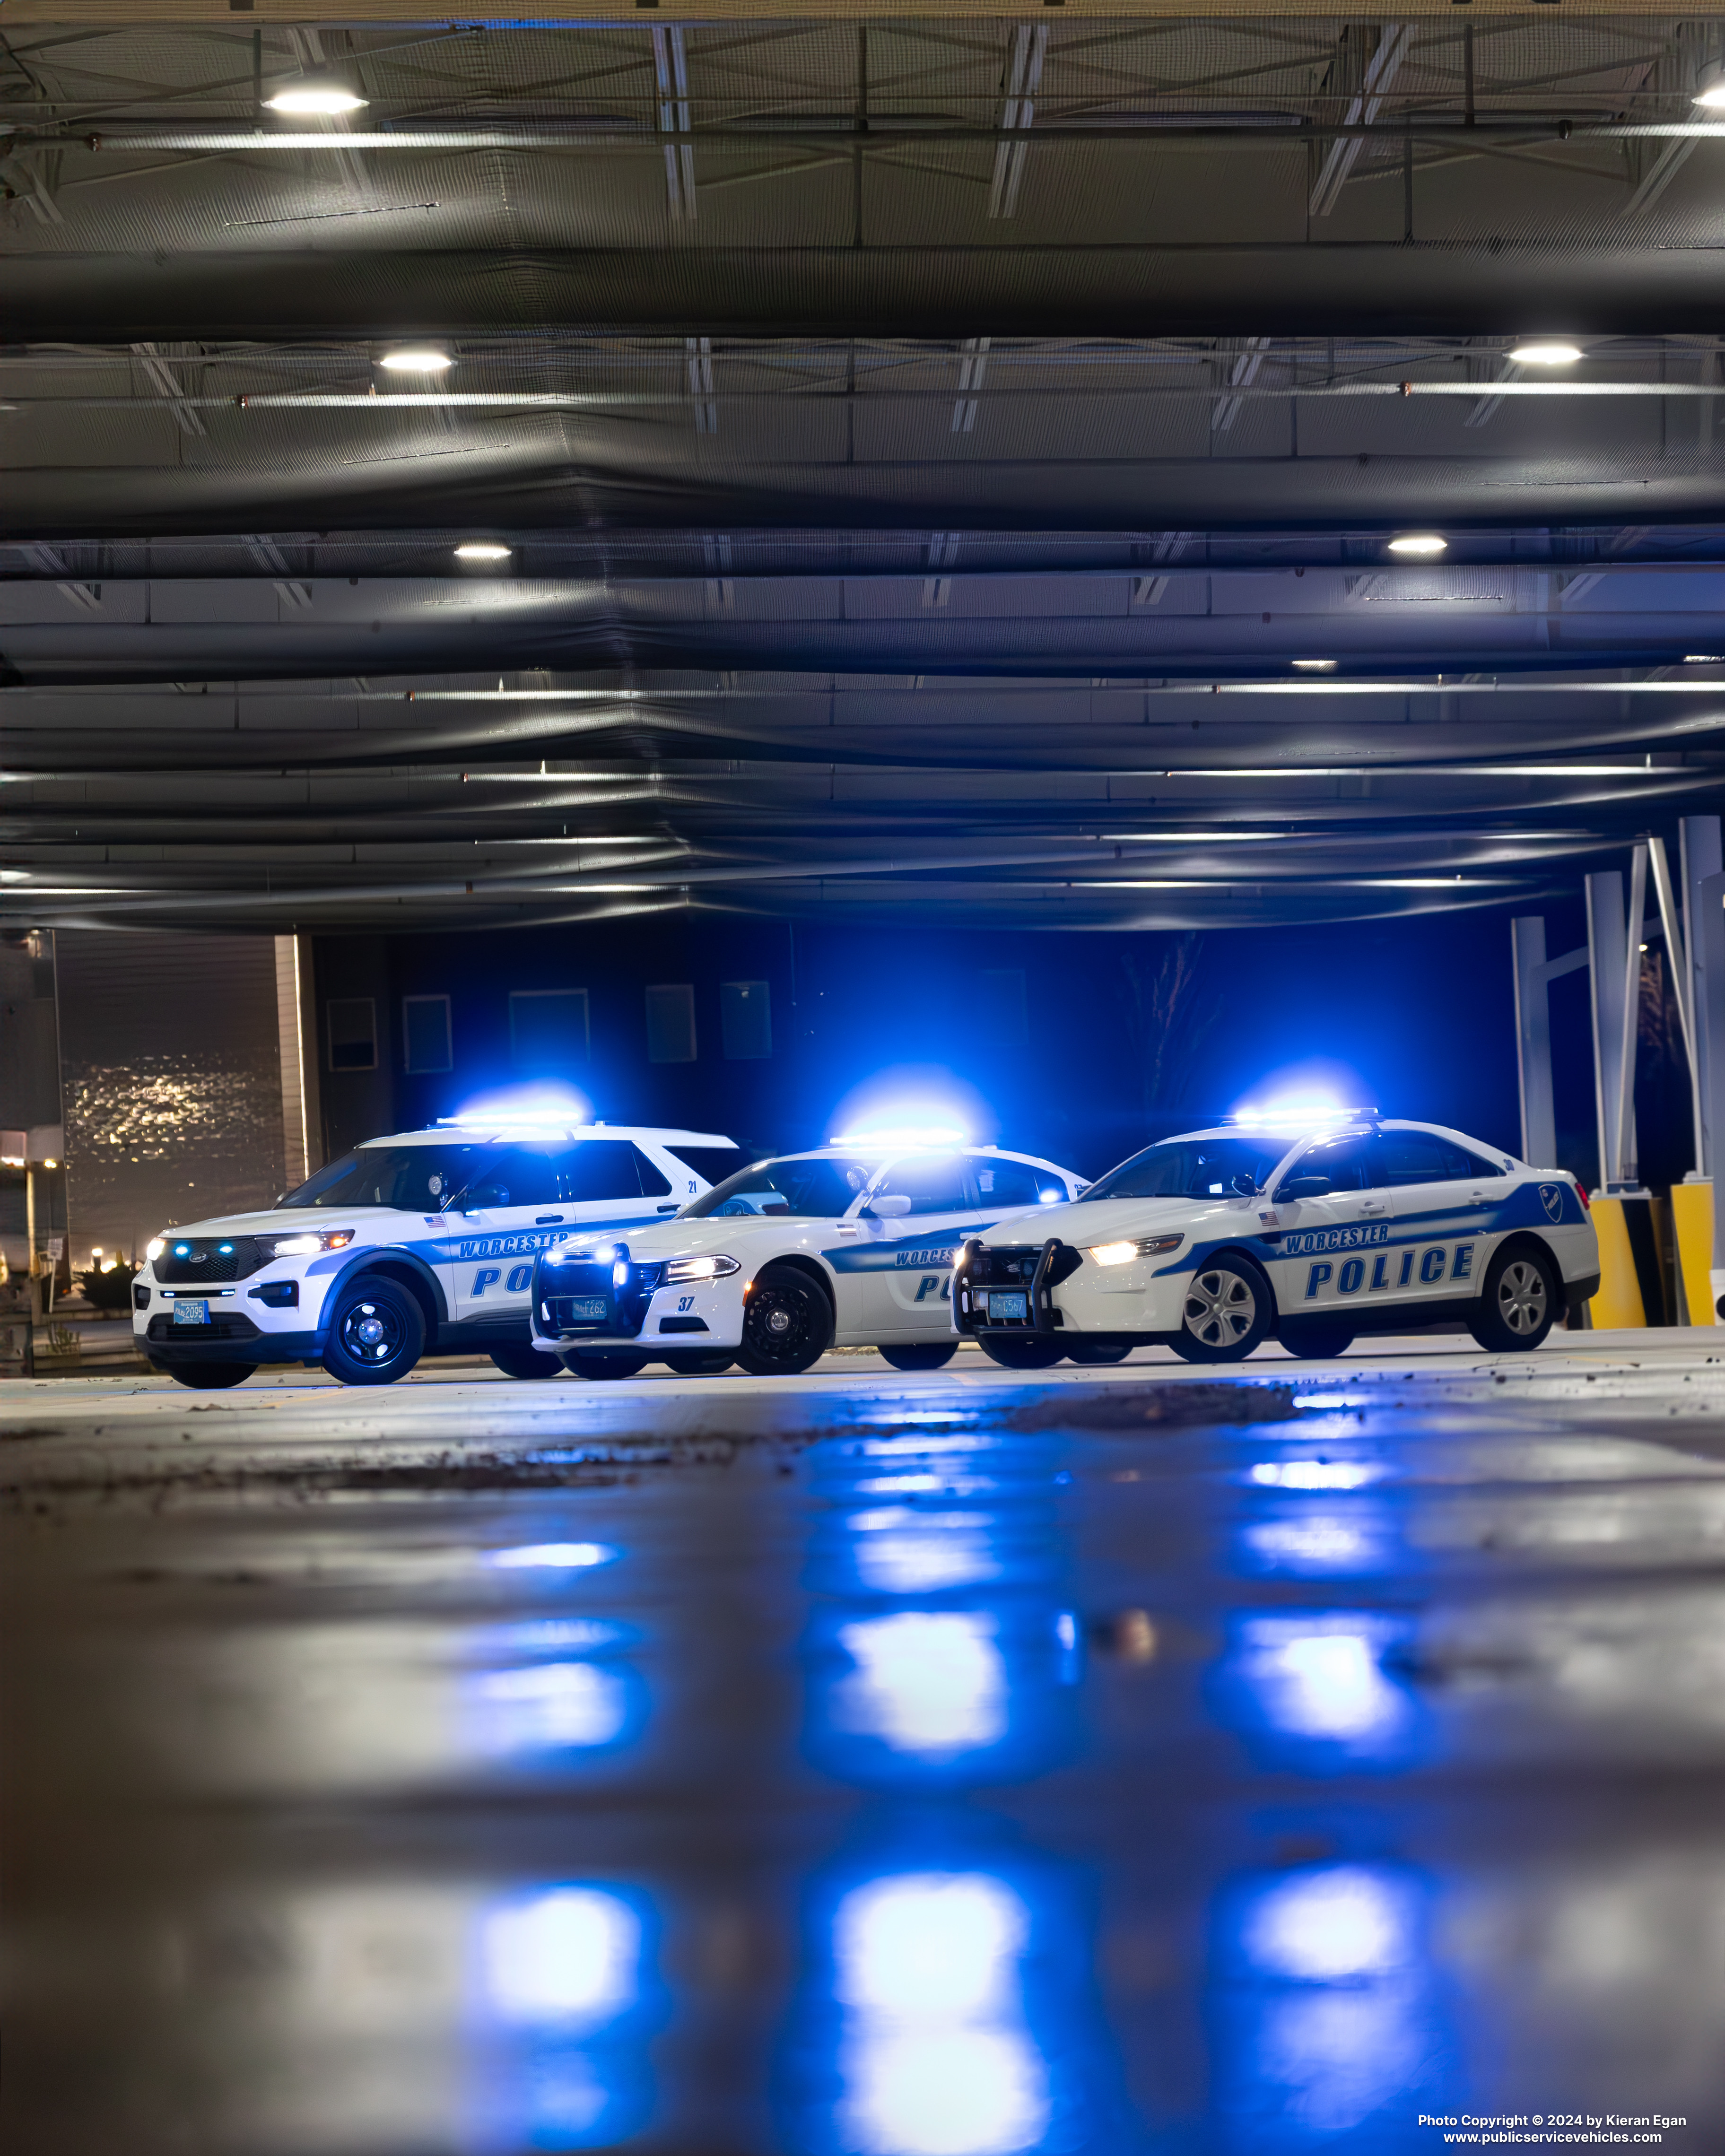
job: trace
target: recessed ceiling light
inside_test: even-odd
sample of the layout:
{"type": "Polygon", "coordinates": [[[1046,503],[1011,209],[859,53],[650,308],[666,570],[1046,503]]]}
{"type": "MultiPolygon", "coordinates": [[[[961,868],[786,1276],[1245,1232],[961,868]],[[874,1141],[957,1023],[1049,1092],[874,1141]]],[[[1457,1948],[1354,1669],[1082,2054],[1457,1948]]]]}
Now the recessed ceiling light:
{"type": "Polygon", "coordinates": [[[475,541],[460,543],[454,551],[458,558],[472,561],[497,561],[511,558],[513,549],[501,543],[475,541]]]}
{"type": "Polygon", "coordinates": [[[369,101],[340,85],[302,84],[285,89],[264,101],[268,109],[285,114],[300,116],[335,116],[363,108],[369,101]]]}
{"type": "Polygon", "coordinates": [[[1543,366],[1567,366],[1579,362],[1584,356],[1579,346],[1559,341],[1535,341],[1516,346],[1507,354],[1509,359],[1519,364],[1543,366]]]}
{"type": "Polygon", "coordinates": [[[377,364],[391,372],[428,373],[440,372],[455,363],[450,355],[439,350],[424,348],[411,348],[383,354],[377,364]]]}
{"type": "Polygon", "coordinates": [[[1389,552],[1398,554],[1417,556],[1432,556],[1446,551],[1447,541],[1440,536],[1430,534],[1412,534],[1397,537],[1389,542],[1389,552]]]}
{"type": "Polygon", "coordinates": [[[1697,87],[1692,100],[1698,106],[1716,107],[1725,104],[1725,67],[1717,61],[1707,64],[1698,73],[1697,87]]]}
{"type": "Polygon", "coordinates": [[[1333,670],[1339,662],[1332,659],[1316,658],[1294,659],[1291,663],[1296,669],[1314,671],[1324,671],[1333,670]]]}
{"type": "Polygon", "coordinates": [[[1683,663],[1689,665],[1711,665],[1725,664],[1725,658],[1718,654],[1686,654],[1683,663]]]}

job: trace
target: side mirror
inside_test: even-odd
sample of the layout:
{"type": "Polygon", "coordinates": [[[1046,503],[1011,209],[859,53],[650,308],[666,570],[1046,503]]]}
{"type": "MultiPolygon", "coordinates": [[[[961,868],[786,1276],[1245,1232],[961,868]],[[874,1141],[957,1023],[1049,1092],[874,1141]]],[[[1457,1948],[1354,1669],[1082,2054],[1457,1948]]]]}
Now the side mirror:
{"type": "Polygon", "coordinates": [[[875,1198],[861,1209],[864,1217],[893,1219],[903,1217],[911,1212],[912,1202],[909,1196],[901,1194],[884,1194],[875,1198]]]}
{"type": "Polygon", "coordinates": [[[1316,1174],[1294,1177],[1283,1183],[1276,1193],[1277,1199],[1295,1199],[1321,1197],[1330,1193],[1332,1186],[1330,1178],[1316,1174]]]}
{"type": "Polygon", "coordinates": [[[1243,1171],[1233,1177],[1230,1187],[1234,1194],[1245,1197],[1258,1195],[1260,1187],[1255,1178],[1248,1173],[1243,1171]]]}

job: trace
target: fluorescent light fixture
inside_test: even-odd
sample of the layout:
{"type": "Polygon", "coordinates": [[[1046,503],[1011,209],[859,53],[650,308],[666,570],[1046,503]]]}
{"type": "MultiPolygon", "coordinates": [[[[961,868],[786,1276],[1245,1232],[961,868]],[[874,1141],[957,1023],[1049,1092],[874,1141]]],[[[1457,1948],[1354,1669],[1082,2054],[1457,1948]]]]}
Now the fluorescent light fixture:
{"type": "Polygon", "coordinates": [[[1705,65],[1698,73],[1697,90],[1692,100],[1697,105],[1710,108],[1725,105],[1725,65],[1717,61],[1705,65]]]}
{"type": "Polygon", "coordinates": [[[340,84],[305,83],[283,90],[264,101],[267,109],[294,116],[336,116],[364,108],[369,101],[340,84]]]}
{"type": "Polygon", "coordinates": [[[1517,346],[1509,352],[1507,357],[1517,364],[1548,367],[1568,366],[1577,362],[1585,356],[1580,348],[1569,343],[1559,341],[1534,341],[1517,346]]]}
{"type": "Polygon", "coordinates": [[[1686,654],[1683,662],[1686,665],[1711,665],[1725,664],[1725,655],[1717,654],[1686,654]]]}
{"type": "Polygon", "coordinates": [[[1339,662],[1333,659],[1314,658],[1294,659],[1291,663],[1296,669],[1307,671],[1320,672],[1333,670],[1339,662]]]}
{"type": "Polygon", "coordinates": [[[413,347],[388,352],[380,357],[378,364],[388,371],[407,373],[437,373],[448,369],[454,363],[451,355],[438,349],[413,347]]]}
{"type": "Polygon", "coordinates": [[[494,562],[511,559],[513,549],[499,542],[470,541],[458,545],[454,551],[458,558],[469,561],[494,562]]]}
{"type": "Polygon", "coordinates": [[[1435,534],[1409,534],[1397,537],[1389,542],[1389,551],[1398,555],[1428,557],[1440,554],[1447,550],[1447,540],[1435,534]]]}

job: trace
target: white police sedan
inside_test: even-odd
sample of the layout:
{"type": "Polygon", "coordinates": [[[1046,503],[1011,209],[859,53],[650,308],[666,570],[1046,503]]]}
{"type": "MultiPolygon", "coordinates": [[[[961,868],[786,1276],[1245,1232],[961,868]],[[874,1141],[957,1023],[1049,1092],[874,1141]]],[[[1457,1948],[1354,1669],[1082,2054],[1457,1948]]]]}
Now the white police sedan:
{"type": "Polygon", "coordinates": [[[598,1378],[631,1376],[651,1361],[687,1373],[718,1372],[736,1363],[753,1374],[793,1374],[809,1368],[832,1345],[875,1345],[896,1368],[937,1369],[957,1352],[950,1320],[949,1276],[957,1247],[1010,1215],[1037,1211],[1066,1206],[1083,1186],[1076,1173],[1041,1159],[984,1147],[906,1145],[890,1136],[755,1162],[695,1199],[672,1222],[634,1233],[570,1239],[539,1259],[533,1294],[534,1346],[577,1374],[598,1378]]]}
{"type": "Polygon", "coordinates": [[[424,1354],[485,1353],[509,1376],[536,1378],[558,1373],[530,1344],[529,1301],[534,1260],[542,1250],[595,1229],[630,1233],[670,1215],[728,1174],[742,1156],[732,1141],[717,1133],[597,1124],[556,1128],[454,1123],[374,1139],[326,1166],[270,1210],[198,1222],[155,1238],[133,1286],[135,1340],[149,1363],[194,1389],[229,1388],[263,1363],[317,1363],[347,1383],[385,1383],[405,1376],[424,1354]]]}
{"type": "Polygon", "coordinates": [[[1495,1147],[1445,1127],[1360,1115],[1297,1131],[1237,1125],[1185,1134],[1150,1147],[1087,1188],[1081,1202],[968,1242],[954,1268],[954,1326],[1009,1368],[1046,1368],[1063,1359],[1122,1358],[1136,1344],[1164,1344],[1193,1363],[1237,1361],[1271,1337],[1300,1357],[1337,1356],[1363,1332],[1410,1330],[1457,1318],[1488,1351],[1532,1350],[1558,1319],[1598,1292],[1600,1257],[1584,1194],[1568,1173],[1532,1168],[1495,1147]]]}

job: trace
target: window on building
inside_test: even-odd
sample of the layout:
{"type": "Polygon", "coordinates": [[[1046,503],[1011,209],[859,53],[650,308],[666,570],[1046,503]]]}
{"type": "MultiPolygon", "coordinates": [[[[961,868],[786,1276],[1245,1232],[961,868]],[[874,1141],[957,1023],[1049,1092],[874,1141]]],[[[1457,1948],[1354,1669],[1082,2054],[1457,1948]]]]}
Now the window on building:
{"type": "Polygon", "coordinates": [[[646,988],[645,1000],[649,1061],[659,1064],[693,1062],[697,1059],[694,993],[691,984],[659,984],[646,988]]]}
{"type": "Polygon", "coordinates": [[[990,1045],[1013,1047],[1028,1045],[1026,976],[1023,968],[981,969],[975,977],[973,996],[975,1021],[979,1035],[990,1045]]]}
{"type": "Polygon", "coordinates": [[[511,1053],[516,1069],[528,1075],[553,1076],[588,1060],[590,1050],[588,997],[585,988],[513,991],[509,998],[511,1053]]]}
{"type": "Polygon", "coordinates": [[[449,1072],[453,1067],[450,998],[445,994],[420,994],[403,998],[403,1036],[404,1069],[410,1075],[449,1072]]]}
{"type": "Polygon", "coordinates": [[[760,980],[722,983],[720,990],[723,1055],[731,1060],[768,1059],[772,1055],[772,1039],[769,983],[760,980]]]}
{"type": "Polygon", "coordinates": [[[333,1071],[370,1070],[378,1067],[375,1000],[370,998],[331,998],[326,1007],[329,1068],[333,1071]]]}

